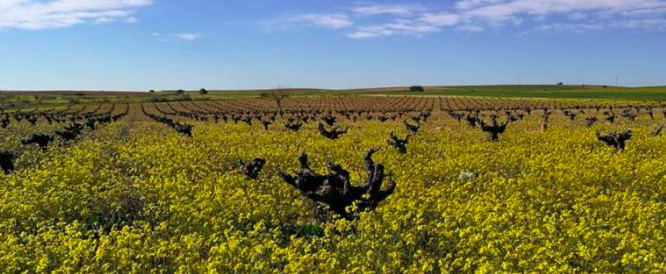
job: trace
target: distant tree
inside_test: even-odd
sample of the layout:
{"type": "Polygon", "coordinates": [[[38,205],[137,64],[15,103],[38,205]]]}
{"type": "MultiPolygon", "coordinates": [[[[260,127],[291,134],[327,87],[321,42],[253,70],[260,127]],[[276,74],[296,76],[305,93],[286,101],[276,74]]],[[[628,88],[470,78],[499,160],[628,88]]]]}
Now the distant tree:
{"type": "Polygon", "coordinates": [[[177,90],[176,94],[181,95],[185,93],[185,91],[181,89],[180,89],[178,90],[177,90]]]}
{"type": "Polygon", "coordinates": [[[204,95],[208,94],[208,92],[205,88],[201,88],[203,89],[200,89],[199,94],[204,95]]]}
{"type": "Polygon", "coordinates": [[[280,116],[282,117],[283,113],[283,103],[284,99],[288,98],[289,96],[287,89],[279,88],[276,89],[271,91],[261,93],[260,97],[263,98],[275,101],[275,102],[278,107],[280,116]]]}
{"type": "Polygon", "coordinates": [[[558,86],[562,86],[565,84],[562,82],[557,83],[558,86]]]}
{"type": "Polygon", "coordinates": [[[150,90],[149,93],[155,93],[155,90],[150,90]]]}
{"type": "Polygon", "coordinates": [[[425,92],[425,91],[424,87],[420,86],[411,86],[409,89],[410,92],[425,92]]]}

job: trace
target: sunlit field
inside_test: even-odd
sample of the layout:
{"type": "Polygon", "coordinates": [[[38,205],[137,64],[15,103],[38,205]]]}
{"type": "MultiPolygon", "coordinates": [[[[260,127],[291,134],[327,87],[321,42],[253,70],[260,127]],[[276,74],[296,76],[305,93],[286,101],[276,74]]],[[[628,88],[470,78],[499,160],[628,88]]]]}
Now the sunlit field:
{"type": "Polygon", "coordinates": [[[10,109],[0,114],[0,158],[5,175],[0,171],[0,273],[515,273],[665,273],[666,267],[666,139],[660,132],[665,121],[662,104],[637,102],[433,97],[305,97],[287,98],[279,104],[269,98],[159,103],[79,105],[22,110],[10,109]],[[361,189],[370,188],[340,212],[332,211],[330,196],[335,203],[351,197],[347,188],[361,189]],[[306,175],[298,157],[305,151],[309,158],[306,175]],[[369,150],[376,150],[370,172],[366,155],[369,150]],[[347,171],[350,185],[336,185],[347,171]],[[378,181],[379,187],[366,185],[369,175],[378,181]],[[288,177],[299,178],[301,186],[289,184],[288,177]],[[41,148],[39,135],[48,140],[41,148]],[[379,164],[385,169],[378,175],[379,164]]]}

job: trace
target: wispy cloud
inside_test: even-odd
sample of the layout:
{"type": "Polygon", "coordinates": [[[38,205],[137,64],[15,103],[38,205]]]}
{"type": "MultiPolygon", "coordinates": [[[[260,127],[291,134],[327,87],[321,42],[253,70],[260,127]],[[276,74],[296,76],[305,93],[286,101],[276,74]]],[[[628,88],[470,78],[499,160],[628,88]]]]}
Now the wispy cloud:
{"type": "Polygon", "coordinates": [[[462,16],[458,14],[442,12],[443,13],[426,13],[420,16],[417,20],[424,22],[431,25],[440,27],[445,26],[451,26],[459,24],[463,20],[462,16]]]}
{"type": "Polygon", "coordinates": [[[396,34],[417,35],[417,36],[440,31],[438,26],[421,22],[408,20],[396,20],[392,22],[379,25],[366,26],[358,28],[352,32],[347,34],[348,37],[360,39],[367,38],[371,38],[391,36],[396,34]]]}
{"type": "Polygon", "coordinates": [[[600,30],[604,30],[605,26],[601,24],[580,24],[558,23],[554,23],[556,24],[542,25],[536,28],[535,31],[550,32],[566,32],[581,33],[585,33],[591,31],[600,30]]]}
{"type": "Polygon", "coordinates": [[[260,21],[258,24],[261,28],[267,31],[274,31],[300,29],[306,27],[319,27],[333,30],[346,28],[352,26],[354,23],[348,15],[344,13],[307,13],[309,14],[290,15],[286,15],[276,18],[260,21]]]}
{"type": "Polygon", "coordinates": [[[645,19],[635,18],[637,19],[623,20],[614,22],[608,26],[616,28],[633,29],[642,29],[649,28],[653,29],[666,30],[666,19],[654,18],[649,18],[645,19]]]}
{"type": "Polygon", "coordinates": [[[482,6],[493,5],[502,3],[507,2],[504,0],[464,0],[456,3],[455,6],[458,9],[465,10],[475,8],[482,6]]]}
{"type": "Polygon", "coordinates": [[[373,5],[359,6],[352,9],[355,14],[366,16],[379,15],[385,15],[383,14],[398,16],[410,16],[418,12],[426,10],[425,6],[418,4],[413,5],[373,5]]]}
{"type": "Polygon", "coordinates": [[[138,8],[152,4],[152,0],[0,0],[0,29],[11,29],[36,30],[71,27],[75,25],[88,23],[93,24],[99,24],[117,22],[135,23],[137,20],[133,15],[138,8]]]}
{"type": "Polygon", "coordinates": [[[196,33],[181,33],[167,34],[163,34],[156,32],[152,32],[154,33],[150,33],[150,36],[156,37],[161,42],[183,41],[193,41],[198,39],[203,35],[196,33]]]}
{"type": "Polygon", "coordinates": [[[347,27],[352,25],[353,23],[346,14],[307,14],[294,19],[295,22],[308,22],[320,26],[332,29],[338,29],[347,27]]]}
{"type": "Polygon", "coordinates": [[[197,39],[201,37],[201,35],[196,33],[180,33],[178,34],[171,34],[170,36],[182,41],[192,41],[197,39]]]}
{"type": "Polygon", "coordinates": [[[349,38],[362,39],[406,35],[420,36],[450,29],[466,32],[481,32],[494,29],[519,26],[524,33],[525,28],[532,28],[526,32],[567,32],[580,33],[613,29],[637,29],[666,30],[666,0],[459,0],[448,7],[431,7],[420,4],[407,5],[397,4],[370,4],[353,6],[333,14],[322,13],[308,14],[292,18],[288,22],[309,22],[310,24],[331,29],[341,29],[349,38]],[[523,22],[530,22],[529,26],[523,22]]]}

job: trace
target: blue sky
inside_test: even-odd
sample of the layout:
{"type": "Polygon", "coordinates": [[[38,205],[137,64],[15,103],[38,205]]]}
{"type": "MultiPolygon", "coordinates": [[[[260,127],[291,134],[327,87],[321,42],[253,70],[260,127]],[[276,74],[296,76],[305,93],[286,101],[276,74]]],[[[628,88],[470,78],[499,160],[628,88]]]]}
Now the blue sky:
{"type": "Polygon", "coordinates": [[[666,85],[666,0],[457,0],[397,1],[267,0],[263,1],[235,0],[0,0],[0,90],[29,89],[143,90],[154,89],[218,89],[296,87],[342,88],[408,85],[491,84],[535,83],[585,83],[614,84],[616,75],[623,86],[666,85]]]}

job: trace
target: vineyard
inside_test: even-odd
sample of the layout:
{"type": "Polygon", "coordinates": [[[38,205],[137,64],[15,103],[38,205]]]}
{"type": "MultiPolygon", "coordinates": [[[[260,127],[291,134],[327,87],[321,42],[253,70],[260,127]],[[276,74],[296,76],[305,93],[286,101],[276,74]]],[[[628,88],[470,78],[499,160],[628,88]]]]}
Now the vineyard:
{"type": "Polygon", "coordinates": [[[666,139],[662,133],[666,120],[666,106],[660,103],[590,100],[508,99],[485,97],[393,96],[304,96],[275,99],[259,98],[104,104],[74,104],[43,108],[6,109],[0,112],[0,273],[666,273],[666,139]]]}

